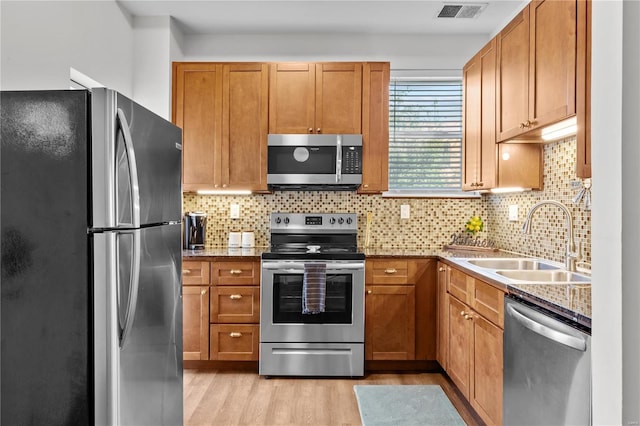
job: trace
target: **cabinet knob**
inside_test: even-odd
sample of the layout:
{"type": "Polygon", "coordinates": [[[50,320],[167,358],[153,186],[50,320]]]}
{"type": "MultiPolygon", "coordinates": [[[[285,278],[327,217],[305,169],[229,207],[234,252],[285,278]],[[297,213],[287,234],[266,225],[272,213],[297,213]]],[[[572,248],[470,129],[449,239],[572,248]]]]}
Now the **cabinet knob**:
{"type": "Polygon", "coordinates": [[[439,270],[439,272],[444,272],[445,270],[445,268],[444,267],[440,267],[439,270]]]}
{"type": "Polygon", "coordinates": [[[229,333],[229,335],[231,338],[237,338],[242,337],[242,333],[238,332],[233,332],[229,333]]]}
{"type": "Polygon", "coordinates": [[[227,188],[228,185],[227,184],[223,184],[222,186],[223,188],[227,188]]]}
{"type": "Polygon", "coordinates": [[[467,314],[467,315],[464,316],[465,320],[469,320],[472,319],[472,316],[471,316],[467,314]]]}
{"type": "Polygon", "coordinates": [[[308,128],[308,132],[311,133],[313,133],[313,128],[309,127],[311,128],[308,128]]]}
{"type": "Polygon", "coordinates": [[[201,295],[205,295],[207,292],[206,288],[205,290],[204,288],[201,292],[201,295]]]}
{"type": "Polygon", "coordinates": [[[214,188],[218,188],[220,186],[218,184],[214,184],[214,188]]]}
{"type": "Polygon", "coordinates": [[[484,186],[483,182],[480,182],[475,186],[479,187],[484,186]]]}
{"type": "Polygon", "coordinates": [[[394,268],[388,268],[383,271],[387,274],[394,274],[398,271],[394,268]]]}
{"type": "Polygon", "coordinates": [[[242,295],[238,294],[233,294],[228,297],[232,300],[238,300],[242,298],[242,295]]]}
{"type": "Polygon", "coordinates": [[[241,274],[242,272],[241,270],[233,269],[231,271],[230,269],[230,274],[235,275],[241,274]]]}
{"type": "Polygon", "coordinates": [[[368,188],[370,186],[368,184],[364,184],[363,186],[364,188],[368,188]]]}
{"type": "Polygon", "coordinates": [[[321,133],[321,128],[317,128],[316,132],[319,133],[321,133]]]}
{"type": "Polygon", "coordinates": [[[372,294],[372,290],[367,290],[367,294],[372,294]]]}
{"type": "Polygon", "coordinates": [[[461,317],[462,316],[466,315],[465,311],[464,310],[460,312],[461,317]]]}

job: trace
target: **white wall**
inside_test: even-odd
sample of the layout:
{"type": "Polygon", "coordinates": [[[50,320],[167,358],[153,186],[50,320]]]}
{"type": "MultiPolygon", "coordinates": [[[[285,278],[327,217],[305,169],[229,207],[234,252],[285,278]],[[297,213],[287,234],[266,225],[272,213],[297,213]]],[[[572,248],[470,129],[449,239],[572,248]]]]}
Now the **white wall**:
{"type": "Polygon", "coordinates": [[[392,70],[434,69],[451,70],[461,76],[461,68],[489,39],[489,35],[464,35],[447,37],[424,35],[365,35],[343,34],[294,35],[280,34],[274,35],[185,35],[183,46],[183,61],[348,61],[352,60],[365,61],[390,61],[392,70]]]}
{"type": "Polygon", "coordinates": [[[130,21],[114,1],[4,1],[0,2],[0,27],[1,36],[0,57],[1,75],[0,86],[3,90],[38,89],[69,89],[69,75],[71,67],[87,75],[93,79],[130,97],[133,91],[133,37],[130,21]]]}
{"type": "Polygon", "coordinates": [[[157,114],[169,120],[171,116],[170,112],[171,90],[171,57],[170,53],[171,35],[171,17],[136,17],[133,22],[134,32],[134,45],[133,54],[134,58],[133,95],[135,100],[157,114]]]}

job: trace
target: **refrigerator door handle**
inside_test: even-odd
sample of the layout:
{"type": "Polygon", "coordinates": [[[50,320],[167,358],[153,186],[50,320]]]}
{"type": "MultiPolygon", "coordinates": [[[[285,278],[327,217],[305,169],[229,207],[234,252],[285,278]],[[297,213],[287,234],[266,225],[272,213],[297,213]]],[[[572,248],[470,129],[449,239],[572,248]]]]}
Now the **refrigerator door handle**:
{"type": "Polygon", "coordinates": [[[127,155],[127,159],[129,167],[129,178],[131,190],[132,222],[132,228],[140,228],[140,207],[139,184],[137,166],[132,138],[130,130],[124,111],[119,107],[117,110],[117,116],[123,135],[124,142],[127,155]]]}
{"type": "MultiPolygon", "coordinates": [[[[132,267],[130,278],[130,290],[127,303],[124,320],[124,324],[119,326],[120,328],[120,349],[124,348],[131,331],[136,312],[139,289],[140,273],[141,255],[140,232],[139,230],[125,231],[133,235],[133,258],[131,263],[132,267]]],[[[118,312],[122,308],[118,303],[118,312]]]]}

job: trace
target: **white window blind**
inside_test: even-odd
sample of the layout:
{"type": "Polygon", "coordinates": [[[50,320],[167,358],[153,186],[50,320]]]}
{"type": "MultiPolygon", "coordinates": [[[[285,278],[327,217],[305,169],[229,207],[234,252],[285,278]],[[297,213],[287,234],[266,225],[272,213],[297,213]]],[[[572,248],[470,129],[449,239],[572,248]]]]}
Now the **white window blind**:
{"type": "Polygon", "coordinates": [[[433,80],[392,80],[390,88],[389,192],[448,192],[461,192],[462,176],[462,82],[458,78],[445,81],[433,80]]]}

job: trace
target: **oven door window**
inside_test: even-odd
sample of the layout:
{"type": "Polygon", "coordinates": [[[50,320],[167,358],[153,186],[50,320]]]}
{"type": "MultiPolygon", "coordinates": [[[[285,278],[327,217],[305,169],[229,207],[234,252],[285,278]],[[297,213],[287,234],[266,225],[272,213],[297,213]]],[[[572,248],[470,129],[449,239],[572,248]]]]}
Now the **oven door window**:
{"type": "Polygon", "coordinates": [[[336,146],[270,146],[268,149],[268,174],[336,174],[336,146]]]}
{"type": "Polygon", "coordinates": [[[317,314],[302,314],[302,302],[303,274],[274,274],[273,281],[273,323],[315,323],[338,324],[352,324],[352,284],[353,278],[351,274],[326,274],[326,289],[325,312],[317,314]]]}

